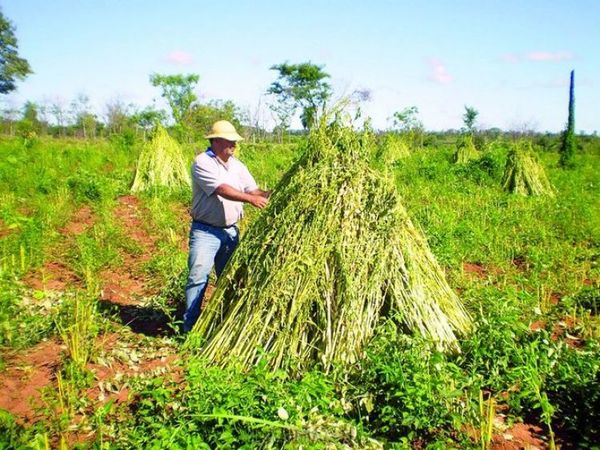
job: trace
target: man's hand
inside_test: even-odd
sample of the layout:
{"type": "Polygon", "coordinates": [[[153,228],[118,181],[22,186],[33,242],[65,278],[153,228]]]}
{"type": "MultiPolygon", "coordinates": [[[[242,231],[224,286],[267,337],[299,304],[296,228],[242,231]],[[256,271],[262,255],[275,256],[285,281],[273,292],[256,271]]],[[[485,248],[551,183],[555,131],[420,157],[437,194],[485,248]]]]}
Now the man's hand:
{"type": "Polygon", "coordinates": [[[247,193],[241,192],[226,184],[221,184],[216,188],[215,193],[229,200],[249,203],[253,206],[262,209],[267,205],[270,192],[266,191],[257,190],[247,193]]]}
{"type": "Polygon", "coordinates": [[[265,197],[259,194],[260,195],[251,195],[253,194],[249,195],[250,199],[249,198],[249,203],[256,207],[260,209],[265,208],[268,203],[268,198],[265,197]]]}

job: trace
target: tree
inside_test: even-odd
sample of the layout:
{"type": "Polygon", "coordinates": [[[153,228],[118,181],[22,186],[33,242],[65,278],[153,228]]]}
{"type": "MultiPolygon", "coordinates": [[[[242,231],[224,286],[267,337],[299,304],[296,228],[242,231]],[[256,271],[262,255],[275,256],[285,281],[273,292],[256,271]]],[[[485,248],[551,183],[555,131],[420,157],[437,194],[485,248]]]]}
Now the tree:
{"type": "Polygon", "coordinates": [[[574,86],[574,70],[572,70],[570,76],[569,103],[568,119],[567,126],[561,137],[560,158],[559,163],[561,167],[568,167],[572,165],[572,159],[576,145],[575,138],[575,114],[574,107],[575,109],[574,86]]]}
{"type": "Polygon", "coordinates": [[[14,33],[15,29],[11,22],[0,12],[0,94],[6,94],[16,89],[15,81],[25,79],[27,75],[32,73],[31,67],[26,59],[19,57],[18,52],[17,40],[14,33]]]}
{"type": "Polygon", "coordinates": [[[244,115],[238,106],[232,101],[215,100],[204,104],[196,104],[192,105],[188,114],[187,114],[185,123],[187,128],[191,130],[191,134],[194,140],[201,140],[212,124],[218,120],[226,120],[230,122],[239,130],[242,128],[242,120],[244,115]]]}
{"type": "Polygon", "coordinates": [[[18,125],[19,132],[23,135],[28,134],[40,134],[41,130],[41,123],[38,117],[39,108],[37,104],[33,102],[29,101],[24,104],[23,110],[23,115],[18,125]]]}
{"type": "Polygon", "coordinates": [[[465,105],[465,112],[463,116],[463,122],[467,130],[470,134],[474,134],[475,130],[475,124],[479,113],[474,107],[470,107],[465,105]]]}
{"type": "Polygon", "coordinates": [[[117,98],[107,101],[105,108],[105,114],[106,126],[110,134],[120,134],[129,126],[135,122],[130,111],[133,105],[127,105],[117,98]]]}
{"type": "Polygon", "coordinates": [[[199,79],[199,75],[196,74],[184,75],[179,74],[175,75],[168,75],[152,74],[150,77],[151,84],[155,87],[159,87],[162,91],[162,95],[167,101],[171,109],[174,120],[177,124],[181,124],[183,119],[190,109],[191,105],[198,99],[193,90],[199,79]]]}
{"type": "Polygon", "coordinates": [[[324,80],[331,76],[323,71],[323,67],[308,62],[299,64],[290,64],[286,63],[274,65],[269,69],[279,71],[278,79],[271,84],[267,93],[276,96],[277,104],[273,108],[280,120],[290,120],[298,108],[302,109],[300,118],[305,129],[309,129],[316,121],[320,113],[322,113],[326,103],[332,94],[330,85],[324,80]]]}
{"type": "Polygon", "coordinates": [[[96,116],[89,110],[91,109],[89,97],[81,92],[71,103],[71,111],[75,127],[81,129],[84,138],[91,137],[95,137],[97,121],[96,120],[96,116]]]}
{"type": "Polygon", "coordinates": [[[8,99],[5,106],[1,111],[2,115],[2,120],[4,127],[8,127],[8,134],[12,136],[14,133],[14,126],[20,116],[21,110],[17,106],[12,99],[8,99]]]}
{"type": "Polygon", "coordinates": [[[400,131],[406,132],[423,127],[422,123],[417,116],[419,112],[417,106],[411,106],[405,108],[401,111],[393,113],[393,119],[394,127],[400,129],[400,131]]]}
{"type": "Polygon", "coordinates": [[[159,110],[151,106],[149,106],[138,112],[133,115],[132,119],[137,126],[142,129],[143,135],[143,139],[145,140],[149,131],[154,127],[158,125],[162,125],[166,118],[166,112],[163,110],[159,110]]]}
{"type": "Polygon", "coordinates": [[[55,122],[58,129],[58,133],[59,133],[63,136],[65,135],[66,117],[65,107],[64,102],[62,98],[57,97],[51,102],[50,107],[50,112],[54,117],[55,122]]]}
{"type": "Polygon", "coordinates": [[[403,109],[402,111],[396,112],[392,115],[394,128],[399,129],[400,132],[406,134],[409,146],[413,148],[420,148],[423,146],[424,136],[424,129],[423,124],[417,116],[419,112],[417,106],[411,106],[403,109]]]}

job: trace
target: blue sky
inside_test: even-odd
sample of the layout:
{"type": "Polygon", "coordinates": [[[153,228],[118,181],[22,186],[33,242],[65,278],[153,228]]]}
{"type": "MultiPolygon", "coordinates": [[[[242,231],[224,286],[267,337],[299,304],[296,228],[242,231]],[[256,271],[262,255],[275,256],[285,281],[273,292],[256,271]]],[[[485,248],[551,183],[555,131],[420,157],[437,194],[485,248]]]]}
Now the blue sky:
{"type": "Polygon", "coordinates": [[[559,131],[566,124],[569,72],[574,68],[576,80],[576,129],[590,132],[600,129],[600,25],[600,0],[507,0],[351,1],[213,1],[169,0],[0,0],[2,11],[15,25],[21,55],[28,60],[36,73],[19,84],[19,91],[3,99],[6,104],[19,105],[25,101],[70,103],[78,94],[88,95],[97,113],[103,115],[106,102],[117,99],[143,107],[155,101],[162,107],[159,92],[148,81],[150,73],[199,73],[197,93],[201,100],[229,99],[260,117],[267,127],[271,119],[264,93],[277,74],[268,67],[287,61],[293,64],[308,61],[323,65],[338,96],[356,89],[370,89],[373,98],[362,107],[377,128],[388,128],[392,114],[414,104],[426,129],[461,128],[465,104],[477,108],[481,127],[559,131]]]}

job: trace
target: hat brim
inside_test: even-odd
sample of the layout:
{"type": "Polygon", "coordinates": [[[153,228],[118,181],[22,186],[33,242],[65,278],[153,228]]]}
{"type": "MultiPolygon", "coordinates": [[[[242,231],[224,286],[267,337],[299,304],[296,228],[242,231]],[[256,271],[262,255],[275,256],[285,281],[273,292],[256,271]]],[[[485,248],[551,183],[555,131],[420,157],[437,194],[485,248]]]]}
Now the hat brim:
{"type": "Polygon", "coordinates": [[[213,133],[215,134],[210,134],[205,136],[206,139],[221,138],[230,141],[235,142],[244,140],[245,139],[238,134],[236,133],[213,133]]]}

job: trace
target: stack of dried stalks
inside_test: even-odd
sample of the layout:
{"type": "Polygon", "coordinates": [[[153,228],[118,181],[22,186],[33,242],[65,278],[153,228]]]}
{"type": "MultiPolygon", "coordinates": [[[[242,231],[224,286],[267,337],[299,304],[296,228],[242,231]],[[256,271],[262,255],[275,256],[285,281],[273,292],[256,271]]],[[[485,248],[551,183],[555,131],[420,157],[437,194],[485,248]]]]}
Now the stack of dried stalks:
{"type": "Polygon", "coordinates": [[[375,156],[376,160],[380,161],[386,164],[393,164],[402,159],[410,156],[411,153],[408,145],[403,137],[395,133],[387,133],[382,137],[381,141],[377,146],[375,156]]]}
{"type": "Polygon", "coordinates": [[[185,161],[182,150],[177,141],[173,139],[163,127],[158,126],[152,138],[149,142],[145,143],[138,159],[135,178],[131,188],[131,192],[137,192],[159,187],[171,189],[191,186],[189,165],[185,161]]]}
{"type": "Polygon", "coordinates": [[[502,183],[504,190],[510,192],[527,196],[531,195],[544,196],[554,196],[554,190],[547,177],[544,169],[535,156],[529,141],[525,141],[514,144],[509,152],[508,157],[503,176],[502,183]]]}
{"type": "Polygon", "coordinates": [[[474,144],[472,135],[468,134],[462,137],[461,137],[457,145],[457,148],[454,154],[453,159],[454,163],[463,164],[475,159],[478,159],[480,155],[476,148],[474,144]]]}
{"type": "Polygon", "coordinates": [[[200,353],[214,363],[222,365],[234,362],[249,366],[266,357],[270,366],[300,370],[317,364],[326,370],[334,363],[352,363],[360,357],[365,343],[373,336],[378,324],[391,319],[400,327],[426,335],[444,348],[456,348],[456,334],[467,332],[471,325],[470,319],[455,293],[451,290],[422,233],[410,220],[390,179],[369,169],[367,160],[372,149],[369,138],[337,123],[328,126],[323,123],[312,131],[303,157],[290,169],[278,186],[266,210],[250,227],[227,267],[188,341],[191,346],[200,345],[200,353]]]}

